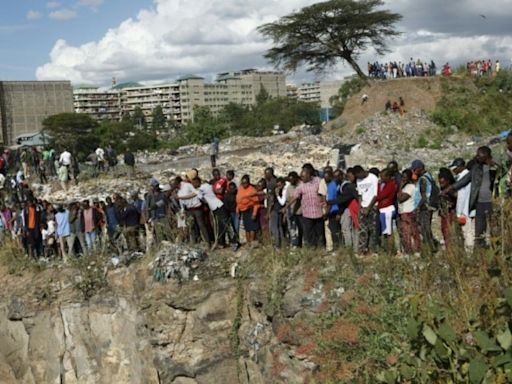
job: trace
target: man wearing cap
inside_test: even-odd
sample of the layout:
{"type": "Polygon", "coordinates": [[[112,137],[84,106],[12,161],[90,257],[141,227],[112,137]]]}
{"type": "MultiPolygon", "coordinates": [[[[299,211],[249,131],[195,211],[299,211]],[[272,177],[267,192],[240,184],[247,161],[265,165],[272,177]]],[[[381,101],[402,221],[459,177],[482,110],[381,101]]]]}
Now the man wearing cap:
{"type": "Polygon", "coordinates": [[[437,249],[437,245],[432,232],[432,220],[434,209],[428,205],[432,192],[434,182],[435,182],[431,174],[425,170],[425,164],[420,160],[414,160],[411,165],[411,170],[413,173],[413,178],[415,177],[418,181],[415,192],[414,201],[415,210],[418,224],[423,243],[426,244],[431,253],[435,253],[437,249]]]}
{"type": "Polygon", "coordinates": [[[166,194],[162,192],[158,180],[153,178],[150,183],[152,188],[150,192],[147,194],[146,201],[146,206],[148,211],[149,219],[153,225],[153,229],[156,241],[159,242],[166,239],[170,240],[170,233],[169,222],[167,217],[169,202],[166,194]]]}
{"type": "MultiPolygon", "coordinates": [[[[459,190],[457,194],[456,214],[461,225],[464,239],[465,247],[467,251],[471,251],[473,249],[474,241],[474,223],[475,211],[469,211],[471,187],[471,183],[470,183],[459,190]]],[[[452,163],[450,168],[454,173],[456,177],[456,181],[459,181],[469,174],[469,171],[463,158],[456,158],[452,163]]]]}

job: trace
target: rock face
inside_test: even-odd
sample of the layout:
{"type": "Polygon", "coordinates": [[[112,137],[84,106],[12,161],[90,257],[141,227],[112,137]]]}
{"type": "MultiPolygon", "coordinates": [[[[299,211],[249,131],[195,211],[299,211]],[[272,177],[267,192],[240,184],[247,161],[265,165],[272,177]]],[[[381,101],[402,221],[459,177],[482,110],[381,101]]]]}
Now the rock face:
{"type": "MultiPolygon", "coordinates": [[[[284,278],[282,294],[282,311],[271,306],[281,299],[268,293],[273,289],[264,276],[257,275],[241,280],[230,278],[228,264],[223,276],[208,277],[202,271],[200,281],[168,280],[164,283],[155,281],[152,272],[152,264],[144,260],[126,267],[111,269],[107,275],[108,285],[86,301],[73,286],[78,271],[71,268],[46,270],[33,274],[13,277],[0,271],[0,282],[2,286],[0,312],[0,384],[32,384],[45,383],[58,384],[107,383],[162,384],[205,384],[218,382],[252,384],[277,383],[305,383],[317,366],[302,353],[296,352],[300,339],[279,335],[284,324],[295,318],[308,317],[322,301],[322,290],[315,286],[304,290],[304,281],[297,276],[284,278]]],[[[207,259],[205,269],[211,269],[220,261],[234,256],[218,255],[207,259]]],[[[252,256],[242,250],[238,260],[252,256]]]]}

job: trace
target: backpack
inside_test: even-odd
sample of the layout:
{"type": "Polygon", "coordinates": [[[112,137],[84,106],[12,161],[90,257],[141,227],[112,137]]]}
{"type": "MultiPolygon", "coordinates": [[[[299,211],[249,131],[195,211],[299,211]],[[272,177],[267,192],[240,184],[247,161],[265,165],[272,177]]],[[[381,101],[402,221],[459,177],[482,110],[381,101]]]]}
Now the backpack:
{"type": "Polygon", "coordinates": [[[431,187],[431,192],[429,197],[428,206],[436,210],[439,209],[440,205],[440,190],[438,186],[430,174],[428,174],[428,173],[424,175],[427,181],[430,183],[431,187]]]}

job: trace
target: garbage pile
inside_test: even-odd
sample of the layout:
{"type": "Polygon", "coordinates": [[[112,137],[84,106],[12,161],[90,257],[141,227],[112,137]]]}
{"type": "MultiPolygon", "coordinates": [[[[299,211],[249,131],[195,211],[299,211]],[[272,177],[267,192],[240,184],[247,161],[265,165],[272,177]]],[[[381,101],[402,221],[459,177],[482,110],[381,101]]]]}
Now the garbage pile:
{"type": "MultiPolygon", "coordinates": [[[[202,261],[206,258],[206,252],[200,249],[187,246],[186,245],[176,244],[165,241],[161,243],[161,248],[155,257],[153,264],[153,280],[164,282],[171,279],[181,282],[190,280],[192,275],[192,271],[198,267],[198,263],[202,261]]],[[[196,274],[192,278],[192,279],[197,280],[196,274]]]]}

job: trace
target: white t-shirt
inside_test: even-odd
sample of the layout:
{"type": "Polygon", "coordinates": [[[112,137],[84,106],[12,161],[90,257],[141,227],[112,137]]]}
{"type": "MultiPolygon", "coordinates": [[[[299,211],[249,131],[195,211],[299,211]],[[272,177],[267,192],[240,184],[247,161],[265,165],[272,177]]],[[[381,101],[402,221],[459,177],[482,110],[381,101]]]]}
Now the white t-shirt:
{"type": "Polygon", "coordinates": [[[201,206],[201,202],[199,198],[199,193],[190,183],[186,182],[182,182],[179,189],[177,193],[178,197],[182,197],[187,196],[193,194],[197,195],[193,197],[188,199],[180,199],[180,204],[184,207],[189,209],[194,208],[201,206]]]}
{"type": "Polygon", "coordinates": [[[61,153],[59,160],[60,163],[67,166],[71,165],[71,154],[67,151],[65,151],[61,153]]]}
{"type": "Polygon", "coordinates": [[[410,213],[414,211],[414,200],[415,190],[416,186],[414,184],[410,183],[409,183],[402,188],[402,192],[410,196],[407,200],[403,202],[398,204],[398,210],[399,214],[408,213],[410,213]]]}
{"type": "Polygon", "coordinates": [[[357,180],[357,189],[358,193],[361,197],[361,208],[368,208],[372,200],[377,196],[378,190],[378,183],[379,179],[373,173],[369,173],[367,177],[361,180],[357,180]]]}
{"type": "Polygon", "coordinates": [[[0,189],[3,189],[5,184],[5,177],[4,175],[0,173],[0,189]]]}
{"type": "Polygon", "coordinates": [[[100,161],[104,161],[104,150],[101,148],[97,148],[95,152],[97,156],[99,162],[100,161]]]}
{"type": "Polygon", "coordinates": [[[209,208],[212,212],[219,208],[223,206],[223,202],[219,199],[217,197],[213,191],[212,185],[205,183],[200,186],[198,190],[200,199],[204,200],[208,204],[209,208]]]}
{"type": "MultiPolygon", "coordinates": [[[[471,189],[471,182],[469,184],[462,188],[458,190],[457,194],[456,213],[458,217],[464,216],[467,217],[474,217],[475,212],[470,212],[469,210],[471,189]]],[[[469,170],[465,169],[455,177],[457,181],[461,180],[463,177],[469,173],[469,170]]]]}

